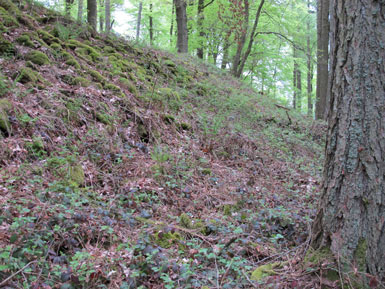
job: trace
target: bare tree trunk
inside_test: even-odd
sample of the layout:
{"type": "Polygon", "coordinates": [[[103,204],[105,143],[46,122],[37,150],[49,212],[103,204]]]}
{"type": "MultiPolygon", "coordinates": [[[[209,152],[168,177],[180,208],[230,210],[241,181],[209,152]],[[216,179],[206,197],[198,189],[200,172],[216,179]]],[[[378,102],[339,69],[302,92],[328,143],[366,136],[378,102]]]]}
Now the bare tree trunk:
{"type": "MultiPolygon", "coordinates": [[[[313,72],[312,57],[310,43],[310,21],[308,18],[307,25],[307,114],[310,118],[311,117],[313,116],[313,112],[312,93],[312,86],[313,72]]],[[[310,0],[307,1],[307,7],[309,12],[310,6],[310,0]]]]}
{"type": "Polygon", "coordinates": [[[329,0],[318,0],[317,9],[317,74],[316,97],[316,119],[326,119],[327,94],[328,72],[328,57],[329,35],[329,0]]]}
{"type": "Polygon", "coordinates": [[[173,32],[174,22],[175,6],[175,0],[173,0],[172,5],[172,13],[171,18],[170,31],[169,36],[170,34],[170,44],[172,44],[173,32]]]}
{"type": "Polygon", "coordinates": [[[139,6],[137,20],[136,35],[136,39],[138,42],[140,35],[140,31],[141,21],[142,11],[142,7],[143,3],[141,2],[139,2],[139,6]]]}
{"type": "Polygon", "coordinates": [[[197,51],[197,57],[201,59],[203,59],[204,53],[203,41],[205,36],[203,29],[204,13],[203,15],[204,7],[204,0],[198,0],[197,13],[197,25],[199,34],[199,38],[198,43],[199,43],[197,51]]]}
{"type": "Polygon", "coordinates": [[[100,2],[99,1],[100,6],[99,4],[100,9],[99,18],[99,28],[100,32],[104,31],[104,15],[103,11],[104,5],[104,0],[99,0],[100,2]]]}
{"type": "Polygon", "coordinates": [[[297,89],[298,85],[297,83],[298,79],[297,77],[298,69],[298,65],[296,60],[297,54],[296,49],[293,45],[293,56],[294,60],[293,69],[293,108],[296,109],[297,107],[297,89]]]}
{"type": "Polygon", "coordinates": [[[110,32],[111,28],[111,1],[109,0],[105,0],[105,30],[107,34],[110,32]]]}
{"type": "Polygon", "coordinates": [[[225,70],[227,66],[229,53],[229,47],[228,43],[225,43],[224,46],[224,50],[222,58],[221,67],[221,69],[225,70]]]}
{"type": "MultiPolygon", "coordinates": [[[[313,225],[312,246],[317,249],[327,247],[343,263],[342,268],[361,273],[348,275],[365,278],[362,273],[368,272],[384,280],[385,276],[385,148],[385,55],[384,2],[376,0],[354,1],[354,5],[348,1],[331,0],[330,19],[330,68],[328,91],[329,97],[327,142],[323,181],[323,189],[319,210],[313,225]]],[[[354,288],[370,288],[358,285],[354,288]]]]}
{"type": "Polygon", "coordinates": [[[297,72],[296,74],[297,78],[296,82],[297,88],[296,87],[297,94],[297,109],[298,107],[301,111],[302,103],[302,77],[301,71],[299,66],[297,64],[297,72]]]}
{"type": "Polygon", "coordinates": [[[150,12],[149,17],[149,32],[150,40],[150,44],[153,45],[153,22],[152,11],[153,5],[154,4],[150,3],[149,8],[150,12]]]}
{"type": "Polygon", "coordinates": [[[250,55],[254,40],[255,40],[256,36],[256,31],[259,21],[262,8],[264,4],[265,0],[261,0],[261,1],[258,8],[254,22],[254,24],[251,32],[248,46],[246,51],[243,56],[241,61],[237,72],[235,76],[239,78],[242,74],[244,67],[249,55],[250,55]]]}
{"type": "Polygon", "coordinates": [[[83,5],[84,1],[83,3],[84,0],[78,0],[78,15],[77,19],[79,23],[82,23],[83,19],[83,5]]]}
{"type": "Polygon", "coordinates": [[[95,0],[87,0],[87,20],[90,26],[92,27],[95,32],[97,28],[97,1],[95,0]]]}
{"type": "Polygon", "coordinates": [[[187,10],[186,12],[187,5],[186,0],[175,0],[176,13],[177,29],[177,49],[179,53],[187,53],[188,51],[188,38],[187,17],[187,10]]]}
{"type": "Polygon", "coordinates": [[[68,18],[70,15],[70,13],[72,5],[74,2],[74,0],[66,0],[65,3],[65,14],[68,18]]]}

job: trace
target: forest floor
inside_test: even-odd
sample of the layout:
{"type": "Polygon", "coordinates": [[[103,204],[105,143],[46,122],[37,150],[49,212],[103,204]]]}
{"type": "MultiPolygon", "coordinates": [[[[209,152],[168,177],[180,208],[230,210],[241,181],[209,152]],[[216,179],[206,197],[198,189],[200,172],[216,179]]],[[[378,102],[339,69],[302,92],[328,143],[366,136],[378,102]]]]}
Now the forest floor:
{"type": "Polygon", "coordinates": [[[9,0],[0,1],[0,288],[300,288],[335,287],[336,283],[322,276],[328,265],[320,258],[312,258],[309,240],[312,219],[316,212],[323,157],[325,126],[274,103],[270,97],[256,92],[252,88],[215,67],[186,56],[179,56],[130,43],[115,37],[89,33],[89,29],[35,4],[22,5],[21,9],[9,0]]]}

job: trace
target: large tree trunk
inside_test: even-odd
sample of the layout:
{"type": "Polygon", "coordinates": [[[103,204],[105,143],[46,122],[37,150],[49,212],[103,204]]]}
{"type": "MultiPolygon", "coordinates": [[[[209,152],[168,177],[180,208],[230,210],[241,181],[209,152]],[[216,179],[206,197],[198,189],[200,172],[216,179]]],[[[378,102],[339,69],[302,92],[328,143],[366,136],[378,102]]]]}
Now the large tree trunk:
{"type": "Polygon", "coordinates": [[[109,0],[105,0],[105,30],[107,34],[110,32],[111,28],[111,1],[109,0]]]}
{"type": "Polygon", "coordinates": [[[78,0],[78,15],[77,19],[80,24],[83,20],[83,1],[85,0],[78,0]]]}
{"type": "Polygon", "coordinates": [[[169,36],[170,34],[170,44],[172,44],[173,34],[174,22],[175,6],[175,0],[173,0],[172,3],[172,13],[171,18],[170,31],[169,36]]]}
{"type": "Polygon", "coordinates": [[[313,231],[312,246],[316,248],[328,247],[346,265],[354,266],[359,272],[369,272],[385,280],[385,80],[385,10],[384,1],[373,0],[359,1],[345,1],[331,0],[330,30],[330,71],[328,91],[330,101],[328,112],[328,128],[324,174],[323,191],[319,211],[314,222],[313,231]]]}
{"type": "Polygon", "coordinates": [[[293,103],[293,108],[296,109],[297,107],[297,82],[298,78],[297,77],[298,69],[298,65],[296,60],[297,54],[296,49],[297,48],[293,47],[293,59],[294,57],[293,66],[293,103]]]}
{"type": "Polygon", "coordinates": [[[327,95],[328,71],[328,57],[329,35],[329,0],[318,0],[317,9],[317,73],[316,96],[316,119],[326,119],[327,95]]]}
{"type": "Polygon", "coordinates": [[[179,53],[187,53],[188,51],[188,38],[187,17],[187,10],[186,12],[187,5],[186,0],[175,0],[176,13],[177,29],[177,49],[179,53]]]}
{"type": "Polygon", "coordinates": [[[95,32],[97,28],[97,1],[95,0],[87,0],[87,20],[90,26],[92,27],[95,32]]]}
{"type": "Polygon", "coordinates": [[[140,3],[139,1],[139,6],[137,19],[136,34],[136,39],[138,42],[140,35],[140,30],[141,22],[142,8],[142,4],[143,6],[142,0],[140,3]]]}
{"type": "Polygon", "coordinates": [[[72,5],[74,2],[74,0],[66,0],[65,3],[65,14],[68,18],[70,15],[72,5]]]}

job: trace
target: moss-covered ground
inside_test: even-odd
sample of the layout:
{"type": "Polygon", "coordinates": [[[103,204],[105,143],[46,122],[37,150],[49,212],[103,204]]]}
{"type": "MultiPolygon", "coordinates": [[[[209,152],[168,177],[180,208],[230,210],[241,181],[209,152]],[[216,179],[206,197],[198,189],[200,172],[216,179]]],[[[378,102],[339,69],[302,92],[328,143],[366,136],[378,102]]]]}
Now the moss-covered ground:
{"type": "MultiPolygon", "coordinates": [[[[284,111],[275,105],[274,99],[260,95],[249,86],[233,78],[227,73],[190,57],[172,55],[166,52],[138,46],[117,37],[100,35],[93,39],[87,28],[67,19],[65,26],[58,23],[63,17],[38,5],[20,5],[28,11],[29,17],[9,0],[0,0],[0,17],[6,20],[0,41],[0,287],[18,288],[267,288],[268,284],[291,284],[293,276],[299,272],[297,256],[307,247],[309,225],[317,205],[325,126],[290,110],[290,121],[284,111]],[[258,266],[272,264],[257,271],[258,266]]],[[[302,274],[297,287],[319,281],[315,275],[302,274]]]]}

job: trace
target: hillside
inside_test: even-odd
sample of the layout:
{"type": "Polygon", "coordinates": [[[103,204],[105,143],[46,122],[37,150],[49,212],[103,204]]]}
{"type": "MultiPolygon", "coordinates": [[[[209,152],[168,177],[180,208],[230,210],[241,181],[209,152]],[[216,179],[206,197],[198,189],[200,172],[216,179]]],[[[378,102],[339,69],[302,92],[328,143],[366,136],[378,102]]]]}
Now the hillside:
{"type": "Polygon", "coordinates": [[[316,271],[320,264],[311,262],[305,267],[298,264],[308,246],[309,225],[317,204],[317,191],[322,163],[324,126],[275,104],[273,100],[216,68],[205,64],[192,57],[175,55],[130,43],[113,36],[100,35],[37,4],[20,4],[21,8],[8,0],[0,0],[0,249],[0,288],[138,288],[267,288],[267,283],[280,284],[278,288],[304,288],[304,284],[317,286],[319,279],[311,274],[302,274],[307,268],[316,271]]]}

